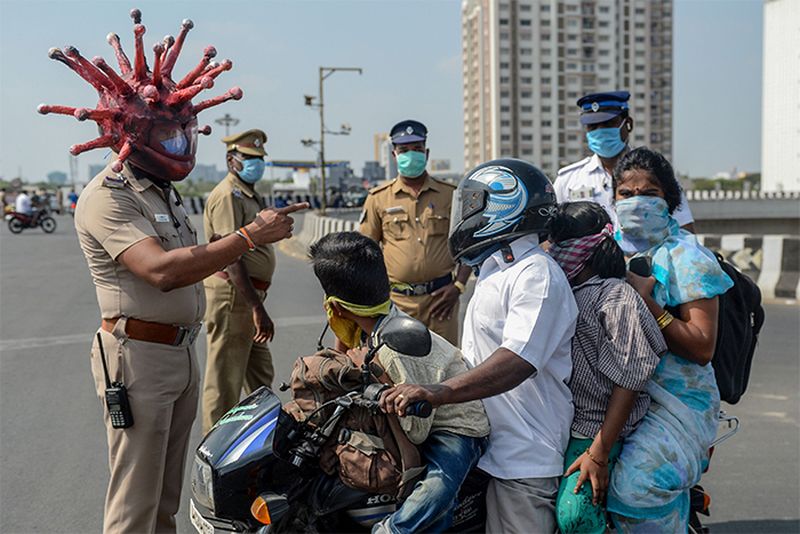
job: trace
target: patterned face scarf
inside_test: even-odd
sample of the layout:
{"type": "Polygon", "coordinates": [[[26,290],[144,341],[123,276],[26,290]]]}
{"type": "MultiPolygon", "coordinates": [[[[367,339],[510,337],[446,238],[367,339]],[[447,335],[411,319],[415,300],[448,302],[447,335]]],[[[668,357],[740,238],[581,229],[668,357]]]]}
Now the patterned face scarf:
{"type": "Polygon", "coordinates": [[[665,200],[659,197],[645,196],[635,196],[616,202],[615,209],[619,223],[619,228],[615,237],[625,253],[643,252],[663,242],[669,235],[678,235],[678,225],[669,214],[668,206],[665,200]]]}
{"type": "Polygon", "coordinates": [[[613,233],[613,228],[611,224],[607,224],[600,233],[565,240],[561,242],[552,244],[548,251],[555,261],[559,264],[566,274],[569,281],[571,281],[579,274],[593,254],[598,246],[606,239],[612,237],[613,233]]]}

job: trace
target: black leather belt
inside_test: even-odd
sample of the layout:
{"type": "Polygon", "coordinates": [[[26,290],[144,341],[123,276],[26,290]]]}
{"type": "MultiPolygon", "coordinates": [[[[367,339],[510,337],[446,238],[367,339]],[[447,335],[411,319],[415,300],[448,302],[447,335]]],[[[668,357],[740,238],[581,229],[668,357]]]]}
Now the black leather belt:
{"type": "Polygon", "coordinates": [[[453,278],[452,274],[448,274],[428,282],[412,284],[413,283],[402,283],[393,285],[392,292],[408,296],[419,296],[429,294],[453,282],[453,278]]]}

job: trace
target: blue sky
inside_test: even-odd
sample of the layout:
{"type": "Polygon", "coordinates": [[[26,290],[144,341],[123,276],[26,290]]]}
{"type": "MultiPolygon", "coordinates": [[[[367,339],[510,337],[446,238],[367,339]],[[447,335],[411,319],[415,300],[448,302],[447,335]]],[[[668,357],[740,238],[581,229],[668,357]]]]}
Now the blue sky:
{"type": "MultiPolygon", "coordinates": [[[[117,32],[130,56],[133,49],[129,8],[138,7],[143,11],[146,51],[166,34],[176,34],[183,17],[195,22],[175,71],[181,76],[196,64],[205,45],[212,44],[218,49],[217,59],[232,58],[235,68],[219,77],[209,94],[219,94],[235,84],[243,87],[245,98],[201,113],[199,122],[216,127],[211,137],[200,137],[198,162],[223,164],[222,129],[212,121],[227,112],[242,120],[237,128],[261,127],[269,134],[268,150],[275,159],[314,158],[314,152],[301,146],[299,139],[318,136],[318,114],[303,105],[303,94],[316,95],[318,66],[362,66],[365,74],[337,73],[325,82],[326,122],[333,128],[346,121],[352,125],[351,137],[327,137],[328,158],[350,159],[359,173],[363,162],[373,157],[372,136],[404,118],[418,118],[427,124],[432,158],[449,158],[457,170],[463,166],[462,104],[459,0],[263,1],[136,1],[74,1],[0,0],[0,176],[11,178],[21,169],[26,179],[37,180],[52,170],[68,170],[68,146],[96,136],[95,126],[66,117],[38,115],[34,110],[39,102],[92,107],[97,99],[91,87],[62,65],[46,58],[49,47],[73,44],[87,57],[101,55],[114,65],[112,49],[105,42],[106,33],[117,32]]],[[[674,161],[676,168],[695,177],[737,167],[740,171],[760,168],[762,9],[761,0],[675,0],[674,103],[674,161]]],[[[102,162],[105,151],[97,150],[80,155],[80,177],[85,179],[88,164],[102,162]]]]}

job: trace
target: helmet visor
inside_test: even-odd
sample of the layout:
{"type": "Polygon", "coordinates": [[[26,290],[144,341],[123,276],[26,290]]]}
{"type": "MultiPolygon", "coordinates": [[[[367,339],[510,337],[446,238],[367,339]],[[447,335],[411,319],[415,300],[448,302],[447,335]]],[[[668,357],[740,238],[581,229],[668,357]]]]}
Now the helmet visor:
{"type": "Polygon", "coordinates": [[[485,190],[459,187],[453,194],[451,213],[451,218],[450,235],[452,235],[457,226],[464,220],[475,213],[483,210],[485,206],[487,193],[485,190]]]}

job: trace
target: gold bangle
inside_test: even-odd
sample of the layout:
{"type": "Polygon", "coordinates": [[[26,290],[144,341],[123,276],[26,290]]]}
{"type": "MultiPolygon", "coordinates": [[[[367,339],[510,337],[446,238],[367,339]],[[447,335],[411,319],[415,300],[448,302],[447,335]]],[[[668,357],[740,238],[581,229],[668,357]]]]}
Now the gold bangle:
{"type": "Polygon", "coordinates": [[[454,285],[458,290],[461,295],[465,292],[466,288],[465,284],[457,280],[455,282],[454,280],[454,285]]]}
{"type": "Polygon", "coordinates": [[[670,325],[674,318],[672,315],[668,313],[666,318],[665,318],[660,322],[658,323],[659,329],[663,330],[670,325]]]}
{"type": "Polygon", "coordinates": [[[656,322],[660,325],[662,321],[664,321],[667,316],[671,314],[666,310],[664,310],[662,314],[656,318],[656,322]]]}
{"type": "Polygon", "coordinates": [[[604,467],[607,465],[607,462],[602,462],[598,460],[591,454],[590,449],[588,446],[585,452],[585,453],[593,462],[599,466],[604,467]]]}

